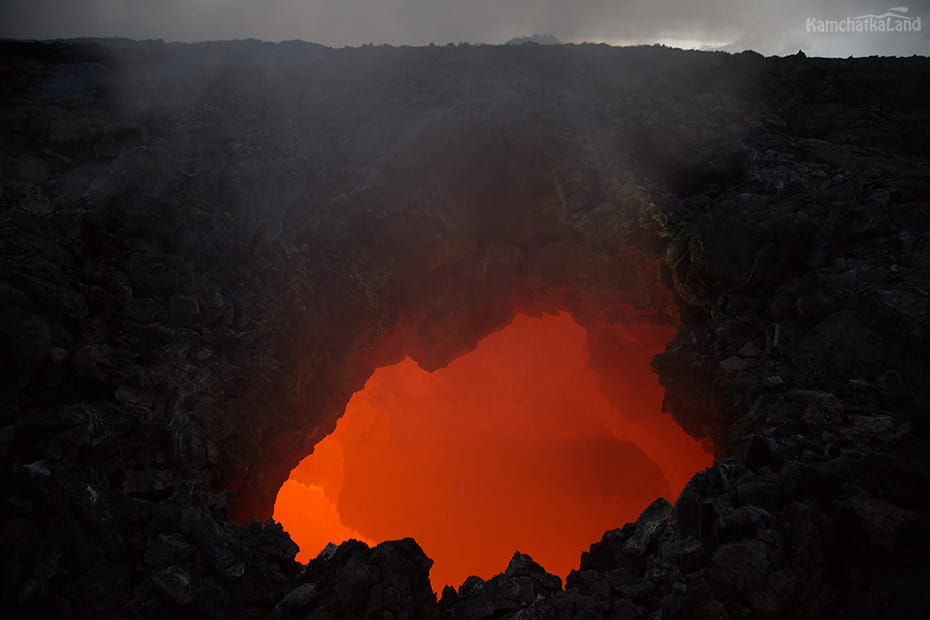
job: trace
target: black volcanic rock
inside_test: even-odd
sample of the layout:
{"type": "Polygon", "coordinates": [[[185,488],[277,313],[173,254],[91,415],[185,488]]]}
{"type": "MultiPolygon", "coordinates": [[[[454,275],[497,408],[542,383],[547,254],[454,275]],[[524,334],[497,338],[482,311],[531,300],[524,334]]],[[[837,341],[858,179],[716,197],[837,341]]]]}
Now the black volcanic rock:
{"type": "MultiPolygon", "coordinates": [[[[0,329],[3,399],[0,403],[0,598],[9,617],[733,618],[915,617],[926,611],[930,560],[930,428],[927,423],[930,326],[930,93],[927,58],[835,60],[582,45],[332,49],[306,44],[247,41],[189,45],[117,41],[0,42],[0,329]],[[328,432],[375,367],[411,356],[426,368],[440,368],[520,312],[570,311],[591,334],[604,334],[612,321],[680,323],[678,335],[653,363],[666,390],[665,408],[684,429],[714,445],[715,466],[696,475],[673,504],[657,500],[632,525],[619,523],[586,551],[565,584],[519,552],[500,576],[470,579],[437,602],[427,578],[431,562],[411,538],[376,546],[349,541],[301,567],[288,534],[269,519],[275,494],[290,470],[328,432]]],[[[592,363],[608,386],[614,369],[594,354],[607,344],[592,337],[592,363]]]]}
{"type": "Polygon", "coordinates": [[[315,559],[309,563],[299,578],[303,583],[287,594],[274,609],[274,618],[320,618],[335,617],[358,618],[382,617],[409,618],[428,618],[436,615],[436,602],[428,577],[431,561],[412,538],[385,542],[373,548],[352,539],[338,546],[330,545],[315,559]]]}
{"type": "Polygon", "coordinates": [[[552,597],[562,594],[562,584],[560,578],[547,572],[529,556],[516,551],[512,557],[505,572],[486,581],[475,576],[469,577],[461,586],[457,592],[450,587],[438,604],[443,616],[473,619],[499,617],[517,614],[530,617],[543,617],[551,611],[547,609],[552,597]]]}

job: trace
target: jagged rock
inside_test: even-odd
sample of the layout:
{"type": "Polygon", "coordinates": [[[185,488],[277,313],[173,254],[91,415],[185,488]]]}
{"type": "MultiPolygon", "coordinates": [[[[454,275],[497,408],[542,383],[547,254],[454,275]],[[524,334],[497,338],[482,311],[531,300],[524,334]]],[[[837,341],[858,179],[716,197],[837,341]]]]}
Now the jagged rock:
{"type": "Polygon", "coordinates": [[[770,467],[774,469],[779,469],[784,465],[785,459],[780,446],[774,439],[757,435],[753,435],[750,439],[747,449],[746,458],[747,462],[753,467],[759,469],[766,467],[770,467]]]}
{"type": "Polygon", "coordinates": [[[132,289],[139,292],[143,296],[166,296],[176,292],[181,286],[184,267],[182,258],[177,256],[142,253],[135,253],[130,257],[128,265],[128,275],[132,289]]]}
{"type": "Polygon", "coordinates": [[[42,317],[17,307],[9,306],[0,309],[0,338],[5,343],[0,358],[6,370],[3,383],[10,383],[12,388],[18,388],[27,385],[42,369],[50,353],[52,346],[52,333],[48,324],[42,317]]]}
{"type": "Polygon", "coordinates": [[[467,579],[457,592],[445,593],[440,603],[440,609],[444,609],[447,615],[456,618],[471,619],[499,617],[503,614],[534,617],[538,615],[536,603],[562,594],[562,586],[560,578],[547,572],[528,555],[515,552],[504,573],[486,581],[474,576],[467,579]]]}
{"type": "Polygon", "coordinates": [[[108,207],[118,196],[124,189],[124,185],[119,179],[109,175],[102,175],[93,179],[85,188],[82,194],[82,198],[84,206],[91,209],[98,209],[102,210],[108,207]]]}
{"type": "Polygon", "coordinates": [[[742,175],[750,152],[743,143],[735,140],[723,140],[718,142],[686,151],[673,172],[673,182],[680,193],[695,193],[712,184],[732,183],[742,175]]]}
{"type": "Polygon", "coordinates": [[[756,506],[742,506],[725,516],[723,521],[724,537],[729,540],[739,540],[754,537],[759,530],[772,524],[774,520],[771,514],[756,506]]]}
{"type": "Polygon", "coordinates": [[[644,554],[648,546],[656,536],[660,529],[668,525],[673,509],[665,498],[658,498],[644,511],[636,522],[632,533],[623,547],[624,551],[640,556],[644,554]]]}
{"type": "Polygon", "coordinates": [[[514,579],[529,579],[532,589],[528,594],[534,601],[537,596],[547,592],[558,591],[562,588],[561,579],[555,575],[548,573],[528,555],[519,552],[515,552],[509,563],[504,575],[514,579]]]}
{"type": "Polygon", "coordinates": [[[762,474],[739,484],[736,489],[736,499],[739,503],[765,507],[776,507],[784,504],[784,492],[781,485],[781,481],[777,476],[762,474]]]}
{"type": "Polygon", "coordinates": [[[157,571],[153,574],[152,579],[156,586],[176,603],[183,605],[190,603],[193,599],[194,595],[194,587],[193,580],[190,574],[182,568],[171,566],[157,571]]]}
{"type": "MultiPolygon", "coordinates": [[[[113,508],[112,493],[107,480],[100,476],[99,472],[88,466],[77,466],[56,473],[55,478],[70,505],[86,525],[91,528],[87,538],[81,541],[83,561],[94,560],[93,564],[99,563],[106,558],[115,559],[125,554],[125,542],[116,524],[113,508]]],[[[69,523],[69,527],[75,527],[76,523],[69,523]]]]}
{"type": "Polygon", "coordinates": [[[408,538],[397,541],[389,541],[372,548],[357,541],[349,541],[320,555],[307,565],[305,578],[319,590],[312,596],[308,595],[310,589],[306,588],[284,605],[284,598],[277,608],[280,617],[327,617],[334,614],[349,617],[429,618],[435,615],[435,597],[429,584],[428,573],[432,564],[413,539],[408,538]]]}
{"type": "Polygon", "coordinates": [[[173,484],[173,474],[171,471],[159,470],[126,470],[124,473],[123,488],[123,492],[129,495],[144,495],[163,492],[171,488],[173,484]]]}
{"type": "Polygon", "coordinates": [[[320,592],[316,583],[307,583],[296,587],[283,598],[275,607],[273,617],[286,617],[293,612],[309,608],[320,592]]]}
{"type": "Polygon", "coordinates": [[[741,593],[748,593],[759,587],[763,582],[767,574],[769,563],[765,546],[760,540],[752,540],[724,544],[715,552],[711,559],[711,578],[715,581],[734,588],[741,593]]]}
{"type": "Polygon", "coordinates": [[[927,514],[902,508],[864,494],[857,494],[840,503],[851,510],[859,520],[863,528],[876,543],[888,549],[895,548],[899,534],[902,528],[927,520],[927,514]]]}
{"type": "Polygon", "coordinates": [[[194,547],[182,536],[178,534],[157,534],[150,542],[145,553],[145,560],[147,564],[155,567],[186,563],[194,554],[194,547]]]}
{"type": "Polygon", "coordinates": [[[74,355],[72,362],[72,366],[77,374],[85,378],[101,381],[106,381],[112,371],[113,351],[109,346],[105,345],[88,344],[79,349],[74,355]]]}
{"type": "Polygon", "coordinates": [[[195,316],[200,312],[199,304],[195,298],[179,295],[172,295],[169,301],[169,315],[172,324],[179,327],[191,325],[195,316]]]}
{"type": "Polygon", "coordinates": [[[78,577],[67,590],[67,596],[74,609],[89,616],[105,617],[119,616],[126,607],[129,596],[131,569],[127,566],[116,564],[96,566],[78,577]]]}
{"type": "Polygon", "coordinates": [[[28,299],[22,291],[9,285],[4,283],[0,283],[0,306],[14,305],[15,306],[24,306],[28,305],[28,299]]]}
{"type": "Polygon", "coordinates": [[[232,582],[241,577],[245,573],[246,565],[236,554],[226,541],[227,537],[222,530],[210,516],[204,515],[190,519],[187,525],[192,540],[206,557],[219,576],[228,581],[232,582]]]}

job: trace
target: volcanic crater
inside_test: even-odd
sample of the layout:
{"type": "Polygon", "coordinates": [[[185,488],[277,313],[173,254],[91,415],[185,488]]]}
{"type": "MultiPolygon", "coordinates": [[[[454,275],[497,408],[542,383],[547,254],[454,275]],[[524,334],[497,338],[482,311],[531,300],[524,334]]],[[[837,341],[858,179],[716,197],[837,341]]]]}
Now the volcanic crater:
{"type": "Polygon", "coordinates": [[[195,44],[103,40],[1,43],[0,312],[5,395],[0,423],[2,595],[5,606],[23,617],[534,618],[757,618],[908,617],[927,607],[930,466],[926,410],[930,336],[930,120],[927,58],[816,59],[588,45],[332,49],[305,43],[222,42],[195,44]]]}

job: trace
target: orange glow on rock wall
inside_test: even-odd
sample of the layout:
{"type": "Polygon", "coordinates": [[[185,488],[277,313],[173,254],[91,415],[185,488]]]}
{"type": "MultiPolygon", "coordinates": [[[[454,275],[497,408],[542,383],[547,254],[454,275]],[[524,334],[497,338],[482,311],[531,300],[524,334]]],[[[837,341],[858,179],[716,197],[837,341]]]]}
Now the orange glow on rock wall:
{"type": "Polygon", "coordinates": [[[430,374],[409,359],[377,370],[350,402],[335,431],[316,446],[312,455],[304,459],[278,494],[274,514],[300,547],[299,561],[308,561],[328,543],[354,538],[372,543],[412,536],[435,562],[430,575],[435,590],[460,585],[469,574],[487,578],[504,570],[515,549],[528,554],[548,570],[563,577],[578,566],[580,553],[605,532],[632,520],[659,495],[673,501],[692,474],[712,464],[710,455],[660,410],[663,392],[648,364],[674,334],[673,328],[649,326],[627,330],[626,363],[641,370],[616,379],[631,396],[629,407],[647,408],[648,415],[627,416],[600,391],[598,375],[588,367],[587,333],[567,313],[537,319],[520,314],[508,327],[481,340],[475,350],[430,374]]]}

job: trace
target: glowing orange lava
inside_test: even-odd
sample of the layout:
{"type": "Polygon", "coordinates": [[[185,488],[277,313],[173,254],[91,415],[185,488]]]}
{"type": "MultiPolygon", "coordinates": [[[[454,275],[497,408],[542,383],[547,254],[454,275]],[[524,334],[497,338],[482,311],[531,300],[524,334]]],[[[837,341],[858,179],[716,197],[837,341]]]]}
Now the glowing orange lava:
{"type": "Polygon", "coordinates": [[[527,553],[548,570],[563,577],[579,564],[579,554],[606,531],[632,520],[659,495],[673,501],[692,473],[711,465],[711,456],[660,410],[663,393],[648,363],[673,335],[673,328],[649,326],[626,330],[628,364],[643,370],[616,379],[631,396],[629,407],[644,408],[651,415],[625,417],[599,389],[599,378],[588,366],[587,334],[567,313],[538,319],[520,315],[507,328],[482,340],[474,351],[429,374],[411,360],[377,370],[350,402],[335,431],[316,446],[313,454],[302,461],[279,493],[274,514],[300,547],[299,561],[311,559],[330,541],[337,543],[351,537],[373,543],[412,536],[435,562],[430,575],[435,590],[462,583],[469,574],[488,578],[502,571],[515,550],[527,553]],[[648,427],[630,420],[646,418],[648,427]]]}

